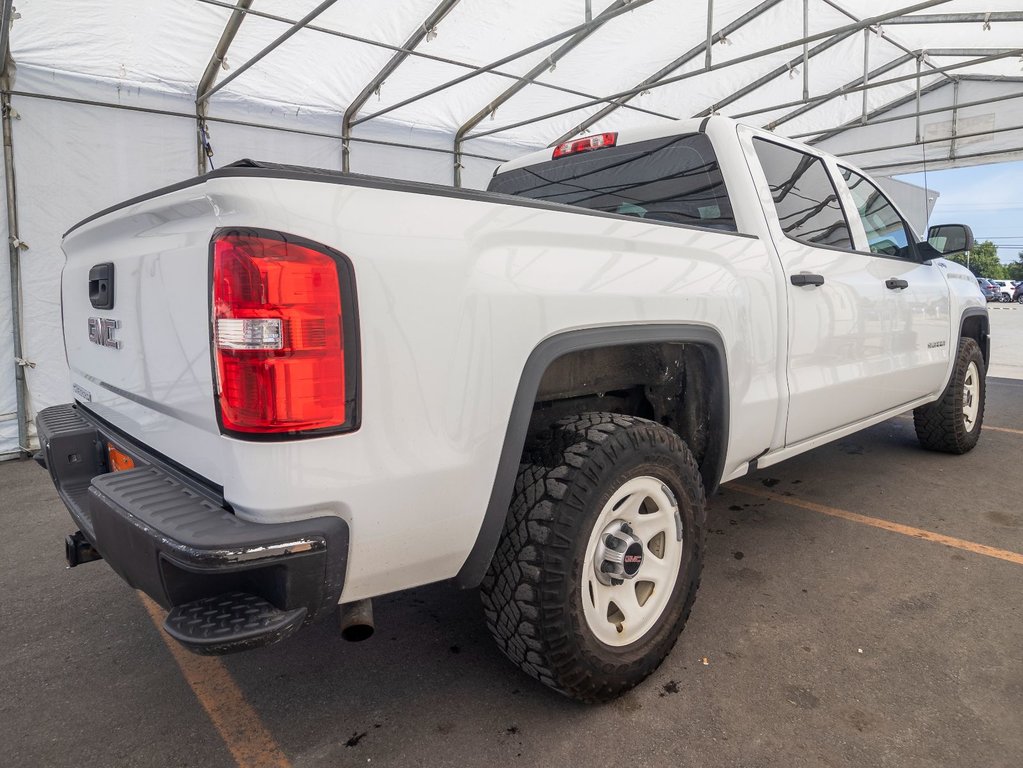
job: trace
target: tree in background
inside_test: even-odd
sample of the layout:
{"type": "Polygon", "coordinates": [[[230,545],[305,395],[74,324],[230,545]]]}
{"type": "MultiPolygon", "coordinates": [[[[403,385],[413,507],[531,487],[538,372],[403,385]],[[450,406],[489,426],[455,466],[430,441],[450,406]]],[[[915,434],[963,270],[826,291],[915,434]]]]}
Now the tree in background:
{"type": "Polygon", "coordinates": [[[1015,261],[1006,266],[1006,272],[1009,280],[1023,280],[1023,251],[1019,251],[1015,261]]]}
{"type": "MultiPolygon", "coordinates": [[[[1008,279],[1007,268],[999,260],[996,246],[990,241],[976,243],[970,252],[968,268],[977,276],[993,279],[1008,279]]],[[[945,257],[967,267],[967,256],[963,254],[956,254],[945,257]]],[[[1023,252],[1021,252],[1021,258],[1019,266],[1023,269],[1023,252]]]]}

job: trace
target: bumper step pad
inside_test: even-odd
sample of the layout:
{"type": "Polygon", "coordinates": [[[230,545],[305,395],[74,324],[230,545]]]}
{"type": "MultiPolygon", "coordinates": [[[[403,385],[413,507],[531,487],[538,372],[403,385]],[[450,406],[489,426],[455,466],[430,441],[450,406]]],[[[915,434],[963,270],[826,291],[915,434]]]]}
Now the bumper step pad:
{"type": "Polygon", "coordinates": [[[84,420],[71,404],[48,407],[36,415],[37,430],[41,448],[36,457],[36,461],[48,469],[60,496],[88,537],[93,538],[92,524],[87,509],[88,492],[92,478],[105,470],[103,445],[95,427],[84,420]]]}
{"type": "Polygon", "coordinates": [[[347,522],[334,514],[282,522],[252,522],[236,515],[225,502],[221,491],[99,420],[84,407],[68,404],[46,408],[36,416],[42,455],[57,490],[82,533],[68,537],[69,565],[100,557],[130,585],[171,610],[164,624],[166,632],[192,651],[213,656],[276,643],[318,618],[334,614],[342,592],[348,559],[349,531],[347,522]],[[136,462],[135,468],[110,473],[105,448],[108,438],[121,445],[136,462]]]}
{"type": "Polygon", "coordinates": [[[198,600],[172,609],[165,620],[164,628],[167,633],[191,651],[204,655],[219,655],[272,644],[284,639],[301,627],[306,615],[306,607],[301,607],[288,611],[279,610],[261,597],[241,592],[233,592],[215,597],[198,600]]]}

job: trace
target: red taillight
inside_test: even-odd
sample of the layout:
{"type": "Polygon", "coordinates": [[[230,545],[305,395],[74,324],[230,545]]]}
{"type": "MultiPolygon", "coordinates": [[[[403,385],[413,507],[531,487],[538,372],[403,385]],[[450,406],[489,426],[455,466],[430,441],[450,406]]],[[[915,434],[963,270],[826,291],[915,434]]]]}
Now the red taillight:
{"type": "Polygon", "coordinates": [[[574,140],[557,145],[554,149],[552,159],[602,148],[616,146],[618,132],[606,132],[574,140]]]}
{"type": "Polygon", "coordinates": [[[332,429],[352,425],[348,404],[354,371],[346,370],[345,339],[343,314],[355,310],[342,304],[348,272],[334,255],[283,235],[243,231],[220,234],[213,241],[213,332],[221,423],[226,431],[249,433],[280,433],[332,429]]]}

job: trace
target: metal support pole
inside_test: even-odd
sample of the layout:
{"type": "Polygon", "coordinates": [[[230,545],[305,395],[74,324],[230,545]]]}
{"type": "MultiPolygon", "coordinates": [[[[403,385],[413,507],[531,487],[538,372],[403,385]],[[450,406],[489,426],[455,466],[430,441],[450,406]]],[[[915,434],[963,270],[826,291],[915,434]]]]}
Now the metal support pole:
{"type": "Polygon", "coordinates": [[[703,117],[714,113],[754,92],[773,80],[783,75],[804,60],[808,62],[810,58],[818,55],[851,36],[855,32],[847,32],[826,39],[803,54],[792,59],[757,79],[747,84],[708,108],[692,116],[697,117],[703,117]]]}
{"type": "MultiPolygon", "coordinates": [[[[353,121],[354,126],[391,112],[450,88],[475,77],[489,72],[562,40],[569,38],[586,29],[596,21],[592,21],[568,29],[490,63],[458,77],[440,84],[382,109],[353,121]]],[[[615,13],[609,13],[608,17],[621,15],[647,4],[653,0],[632,0],[629,4],[620,8],[615,13]]],[[[596,103],[602,103],[608,99],[597,98],[596,103]]],[[[929,0],[933,3],[940,0],[929,0]]]]}
{"type": "MultiPolygon", "coordinates": [[[[304,26],[307,31],[353,42],[375,49],[385,50],[395,53],[407,53],[410,57],[449,65],[456,68],[472,71],[476,71],[478,66],[457,59],[433,54],[420,50],[407,50],[398,45],[347,33],[336,29],[323,27],[311,23],[304,26]]],[[[533,83],[536,87],[589,99],[595,98],[594,94],[582,91],[563,85],[538,80],[533,83]]],[[[243,14],[291,26],[296,24],[297,20],[255,9],[250,7],[243,14]]],[[[626,109],[668,119],[675,120],[679,117],[661,113],[641,107],[626,105],[626,109]]],[[[199,3],[230,10],[236,7],[224,0],[193,0],[199,3]]],[[[495,76],[514,81],[520,79],[519,75],[495,68],[488,71],[495,76]]]]}
{"type": "MultiPolygon", "coordinates": [[[[915,100],[915,92],[887,103],[869,112],[866,125],[883,123],[895,118],[875,120],[877,116],[890,112],[915,100]]],[[[863,126],[858,117],[843,125],[823,132],[809,132],[798,136],[812,136],[815,138],[803,139],[806,143],[813,145],[832,137],[852,128],[863,126]]],[[[947,86],[945,82],[936,81],[925,87],[921,88],[921,96],[947,86]]],[[[915,119],[915,111],[896,118],[906,120],[915,119]]],[[[795,133],[788,138],[796,138],[795,133]]]]}
{"type": "MultiPolygon", "coordinates": [[[[921,102],[921,70],[923,55],[922,53],[916,60],[915,106],[916,117],[915,124],[915,134],[916,142],[919,143],[921,139],[921,122],[920,118],[921,102]]],[[[866,115],[864,115],[863,123],[866,123],[866,115]]]]}
{"type": "MultiPolygon", "coordinates": [[[[833,0],[822,0],[825,4],[854,21],[859,21],[860,17],[850,12],[833,0]]],[[[913,53],[910,49],[898,41],[890,37],[884,37],[884,41],[907,54],[913,53]]],[[[925,18],[925,16],[920,14],[903,17],[896,17],[893,19],[887,19],[883,24],[899,23],[899,19],[916,19],[925,18]]]]}
{"type": "MultiPolygon", "coordinates": [[[[1013,160],[1013,157],[1007,157],[1006,155],[1014,151],[1013,149],[996,149],[989,152],[974,152],[971,154],[960,154],[957,160],[982,160],[991,163],[996,163],[1000,160],[1013,160]]],[[[920,167],[920,160],[911,160],[903,163],[883,163],[876,166],[860,166],[865,171],[872,171],[885,170],[899,168],[920,167]]],[[[908,171],[901,171],[898,173],[914,173],[910,170],[908,171]]],[[[931,171],[936,170],[931,167],[931,171]]]]}
{"type": "MultiPolygon", "coordinates": [[[[799,46],[805,41],[812,42],[877,25],[886,19],[943,3],[948,0],[928,0],[920,3],[890,11],[854,24],[846,25],[813,34],[806,38],[792,40],[749,54],[731,59],[712,66],[709,71],[717,71],[755,60],[799,46]]],[[[684,73],[608,95],[598,100],[592,100],[536,116],[475,134],[474,138],[495,134],[533,123],[540,122],[559,116],[591,107],[608,100],[618,101],[623,98],[631,97],[645,90],[650,90],[681,82],[706,73],[708,70],[703,69],[684,73]]],[[[986,59],[977,59],[972,64],[984,63],[986,59]]],[[[965,65],[943,68],[946,70],[965,65]]],[[[944,71],[936,68],[935,73],[944,71]]],[[[1012,49],[1011,53],[1022,49],[1012,49]]],[[[887,83],[899,81],[895,79],[887,83]]]]}
{"type": "MultiPolygon", "coordinates": [[[[873,110],[868,120],[868,125],[876,125],[916,118],[914,114],[900,115],[875,119],[874,116],[890,111],[907,102],[902,98],[873,110]]],[[[820,140],[835,135],[856,126],[850,124],[799,133],[789,134],[788,138],[796,140],[804,140],[810,137],[820,136],[820,140]]],[[[993,103],[1012,100],[1023,99],[1023,91],[989,98],[967,102],[959,104],[959,110],[977,106],[987,106],[993,103]]],[[[919,114],[923,116],[951,111],[949,106],[945,106],[922,110],[919,114]]],[[[936,83],[922,89],[922,95],[941,87],[945,87],[946,83],[936,83]]]]}
{"type": "Polygon", "coordinates": [[[871,31],[869,27],[864,30],[864,50],[862,83],[864,87],[862,94],[862,103],[861,124],[865,124],[867,119],[868,107],[868,91],[866,87],[869,81],[869,47],[871,31]]]}
{"type": "MultiPolygon", "coordinates": [[[[599,110],[593,115],[585,119],[553,141],[549,146],[557,145],[584,131],[619,108],[628,107],[628,102],[639,93],[661,81],[675,71],[705,52],[708,46],[707,41],[703,41],[639,83],[631,91],[616,98],[608,99],[611,103],[599,110]]],[[[712,41],[721,40],[757,18],[782,1],[780,0],[764,0],[756,6],[712,35],[712,41]]]]}
{"type": "MultiPolygon", "coordinates": [[[[858,77],[825,94],[812,98],[804,98],[801,104],[794,110],[768,123],[765,128],[772,131],[776,130],[779,126],[796,118],[816,108],[824,101],[842,96],[861,83],[862,78],[858,77]]],[[[912,54],[905,54],[871,71],[868,75],[868,80],[876,77],[900,66],[913,58],[912,54]]],[[[786,104],[782,104],[738,114],[732,117],[740,119],[790,106],[786,104]]]]}
{"type": "MultiPolygon", "coordinates": [[[[937,136],[933,138],[925,138],[918,140],[841,152],[843,157],[881,152],[949,141],[947,137],[937,136]]],[[[1023,124],[1021,124],[960,134],[959,138],[972,138],[987,137],[999,134],[1019,131],[1023,131],[1023,124]]],[[[1007,149],[1001,151],[1012,151],[1007,149]]]]}
{"type": "Polygon", "coordinates": [[[592,19],[592,0],[585,0],[584,13],[584,18],[585,22],[590,22],[592,19]]]}
{"type": "MultiPolygon", "coordinates": [[[[832,99],[863,90],[861,78],[857,76],[855,80],[827,94],[812,97],[805,103],[801,100],[778,104],[733,115],[737,120],[784,108],[799,107],[795,111],[787,114],[767,124],[767,130],[774,130],[781,124],[798,116],[832,99]]],[[[962,63],[939,68],[932,67],[923,75],[946,77],[951,83],[952,79],[947,73],[956,70],[1023,53],[1023,49],[994,49],[995,53],[962,63]]],[[[870,72],[868,78],[872,80],[880,74],[901,65],[917,57],[922,51],[917,51],[894,60],[870,72]]],[[[961,75],[962,80],[996,80],[1000,82],[1013,82],[1017,80],[1001,76],[961,75]]],[[[916,78],[916,73],[905,76],[869,84],[869,88],[877,88],[916,78]]],[[[908,102],[901,100],[897,100],[872,111],[867,118],[908,102]]],[[[826,131],[839,132],[860,123],[858,117],[849,123],[826,131]]],[[[922,89],[923,94],[947,84],[943,82],[937,82],[922,89]]],[[[813,131],[805,133],[788,135],[790,139],[816,135],[821,132],[813,131]]],[[[972,54],[986,53],[985,49],[972,50],[972,54]]],[[[1018,94],[1009,98],[1019,98],[1018,94]]],[[[829,137],[820,135],[821,139],[829,137]]],[[[899,119],[907,119],[910,115],[899,119]]],[[[914,97],[910,94],[909,101],[914,97]]]]}
{"type": "Polygon", "coordinates": [[[2,93],[2,117],[3,159],[4,165],[11,292],[11,307],[16,404],[19,451],[25,454],[29,453],[27,394],[21,323],[22,318],[20,268],[20,252],[23,246],[19,238],[15,172],[12,138],[10,79],[13,62],[9,50],[9,33],[12,20],[12,0],[4,0],[0,14],[0,89],[2,93]]]}
{"type": "Polygon", "coordinates": [[[493,116],[498,108],[509,100],[567,55],[614,16],[623,7],[628,5],[631,0],[614,0],[589,26],[567,40],[545,59],[536,65],[516,82],[461,125],[456,131],[454,141],[454,158],[453,175],[455,187],[461,187],[462,145],[465,135],[488,116],[493,116]]]}
{"type": "MultiPolygon", "coordinates": [[[[13,96],[112,109],[193,120],[193,113],[136,106],[85,99],[15,90],[9,93],[13,96]]],[[[212,123],[249,127],[294,135],[317,137],[337,140],[337,132],[327,132],[227,118],[208,116],[206,120],[212,123]]],[[[409,143],[353,137],[351,142],[407,149],[438,154],[452,154],[452,149],[413,144],[409,143]]],[[[505,162],[511,158],[465,152],[464,156],[499,162],[505,162]]]]}
{"type": "Polygon", "coordinates": [[[218,83],[199,93],[198,101],[205,102],[215,93],[223,88],[281,45],[334,4],[338,0],[325,0],[320,4],[233,72],[218,83]]]}
{"type": "Polygon", "coordinates": [[[197,166],[198,174],[203,175],[208,169],[207,141],[205,131],[208,100],[199,97],[212,86],[219,68],[223,65],[229,49],[253,0],[238,0],[236,7],[232,12],[212,55],[197,86],[196,95],[196,120],[197,166]]]}
{"type": "Polygon", "coordinates": [[[924,14],[913,15],[893,18],[884,23],[891,25],[905,25],[957,23],[975,23],[1018,22],[1023,21],[1023,12],[1017,11],[1003,11],[999,12],[924,14]]]}
{"type": "Polygon", "coordinates": [[[705,68],[709,69],[712,65],[712,49],[714,33],[713,24],[713,0],[707,0],[706,38],[705,51],[705,68]]]}
{"type": "MultiPolygon", "coordinates": [[[[954,160],[956,155],[956,143],[958,131],[959,93],[960,80],[956,78],[953,84],[952,128],[949,155],[949,160],[954,160]]],[[[920,112],[918,104],[917,115],[917,119],[919,122],[920,112]]]]}
{"type": "Polygon", "coordinates": [[[19,239],[15,175],[12,140],[10,85],[8,77],[9,68],[5,65],[1,82],[3,91],[2,124],[8,231],[13,347],[19,449],[25,453],[29,453],[28,436],[27,393],[21,326],[22,310],[21,303],[20,252],[22,245],[19,239]]]}
{"type": "MultiPolygon", "coordinates": [[[[952,65],[932,69],[926,73],[928,76],[944,74],[959,69],[970,67],[1011,56],[1023,55],[1023,49],[1008,49],[1001,52],[952,65]]],[[[805,142],[814,145],[831,137],[860,124],[858,118],[846,124],[827,131],[793,135],[789,138],[801,138],[812,135],[816,137],[805,142]]],[[[894,109],[915,99],[915,94],[911,94],[903,98],[898,99],[872,111],[868,116],[868,121],[874,116],[894,109]]],[[[911,74],[873,83],[869,87],[876,88],[917,78],[917,73],[911,74]]],[[[921,95],[947,85],[940,81],[921,89],[921,95]]],[[[1006,96],[987,100],[989,102],[1005,100],[1006,96]]],[[[898,118],[905,119],[916,117],[912,113],[898,118]]],[[[1022,94],[1016,94],[1008,98],[1019,98],[1022,94]]],[[[863,86],[858,86],[848,92],[856,91],[863,86]]],[[[996,77],[993,79],[1000,81],[1004,78],[996,77]]],[[[947,106],[939,111],[947,111],[947,106]]]]}
{"type": "MultiPolygon", "coordinates": [[[[808,70],[809,62],[808,43],[804,40],[803,47],[803,83],[802,96],[804,101],[809,98],[809,85],[808,70]]],[[[809,0],[803,0],[803,33],[804,39],[809,35],[809,0]]]]}
{"type": "Polygon", "coordinates": [[[342,170],[347,173],[350,169],[350,145],[352,121],[371,96],[376,93],[386,79],[397,70],[410,54],[434,29],[460,0],[442,0],[427,18],[411,35],[402,47],[403,51],[394,54],[384,67],[378,72],[348,106],[342,118],[342,170]]]}

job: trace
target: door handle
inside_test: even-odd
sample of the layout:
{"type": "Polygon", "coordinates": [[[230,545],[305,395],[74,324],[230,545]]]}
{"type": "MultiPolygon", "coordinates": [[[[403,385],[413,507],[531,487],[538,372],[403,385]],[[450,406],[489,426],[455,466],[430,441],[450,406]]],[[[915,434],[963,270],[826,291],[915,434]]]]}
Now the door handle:
{"type": "Polygon", "coordinates": [[[823,276],[818,274],[802,273],[790,275],[790,282],[795,286],[803,287],[807,286],[814,287],[823,285],[825,281],[823,276]]]}
{"type": "Polygon", "coordinates": [[[891,290],[896,290],[908,288],[909,283],[905,280],[892,278],[885,281],[885,283],[887,288],[891,290]]]}

